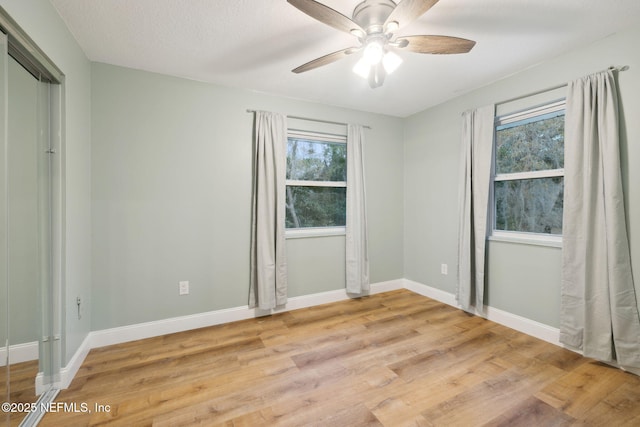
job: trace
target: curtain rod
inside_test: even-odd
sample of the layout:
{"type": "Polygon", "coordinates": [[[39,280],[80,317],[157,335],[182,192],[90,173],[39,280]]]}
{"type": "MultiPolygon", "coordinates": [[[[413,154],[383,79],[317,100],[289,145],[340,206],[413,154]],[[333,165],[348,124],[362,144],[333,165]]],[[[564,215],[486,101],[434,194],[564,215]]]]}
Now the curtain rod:
{"type": "MultiPolygon", "coordinates": [[[[567,86],[569,83],[565,83],[547,88],[529,93],[498,102],[494,105],[499,105],[504,104],[522,99],[533,96],[559,89],[567,86]]],[[[624,71],[628,70],[630,66],[627,65],[619,67],[611,66],[606,70],[624,71]]]]}
{"type": "MultiPolygon", "coordinates": [[[[290,114],[289,118],[308,121],[323,123],[329,124],[342,125],[348,125],[348,123],[332,121],[312,118],[297,116],[291,116],[290,114]]],[[[246,109],[247,113],[255,113],[256,111],[257,110],[250,109],[246,109]]],[[[363,127],[367,129],[371,129],[371,127],[367,125],[362,125],[363,127]]]]}

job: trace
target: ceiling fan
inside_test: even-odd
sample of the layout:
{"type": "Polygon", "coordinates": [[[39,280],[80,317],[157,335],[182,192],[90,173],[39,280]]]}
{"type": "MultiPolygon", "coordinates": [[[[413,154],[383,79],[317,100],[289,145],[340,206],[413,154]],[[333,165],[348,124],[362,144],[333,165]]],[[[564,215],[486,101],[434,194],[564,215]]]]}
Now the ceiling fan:
{"type": "Polygon", "coordinates": [[[457,54],[469,52],[475,46],[475,41],[454,37],[438,35],[417,35],[393,37],[396,31],[417,19],[432,7],[439,0],[402,0],[397,4],[391,0],[364,0],[356,6],[351,19],[329,7],[314,0],[286,0],[293,6],[315,19],[341,31],[354,35],[359,40],[359,46],[346,48],[323,56],[306,63],[292,70],[295,73],[302,73],[334,62],[357,52],[363,51],[362,57],[355,66],[353,71],[369,81],[371,88],[382,86],[386,75],[397,69],[402,60],[394,51],[407,51],[426,54],[457,54]]]}

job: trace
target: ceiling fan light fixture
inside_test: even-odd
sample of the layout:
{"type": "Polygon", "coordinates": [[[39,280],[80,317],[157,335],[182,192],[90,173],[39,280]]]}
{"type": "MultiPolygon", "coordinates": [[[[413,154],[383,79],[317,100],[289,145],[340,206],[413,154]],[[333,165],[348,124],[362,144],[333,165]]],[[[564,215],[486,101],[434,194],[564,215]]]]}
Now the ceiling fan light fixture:
{"type": "Polygon", "coordinates": [[[371,71],[368,78],[369,84],[372,89],[382,86],[384,82],[386,75],[383,65],[379,63],[379,64],[371,67],[371,71]]]}
{"type": "Polygon", "coordinates": [[[367,62],[371,66],[378,64],[383,59],[384,53],[383,43],[378,40],[375,40],[368,42],[365,48],[363,53],[363,57],[367,62]]]}
{"type": "Polygon", "coordinates": [[[361,39],[365,37],[367,35],[362,30],[358,29],[351,29],[350,31],[350,35],[351,34],[357,38],[361,39]]]}
{"type": "Polygon", "coordinates": [[[391,74],[401,65],[403,61],[401,57],[393,52],[387,51],[382,60],[382,64],[387,74],[391,74]]]}
{"type": "Polygon", "coordinates": [[[388,22],[385,26],[385,32],[388,33],[392,33],[398,30],[399,29],[399,25],[398,22],[394,21],[390,21],[392,22],[388,22]]]}
{"type": "Polygon", "coordinates": [[[368,80],[371,69],[371,66],[367,60],[363,57],[362,57],[355,65],[352,70],[354,73],[361,77],[368,80]]]}
{"type": "MultiPolygon", "coordinates": [[[[401,57],[393,52],[387,51],[383,56],[381,61],[376,64],[371,64],[364,54],[355,65],[352,70],[357,75],[365,79],[370,79],[372,73],[376,68],[381,66],[384,70],[386,76],[392,73],[401,65],[403,61],[401,57]]],[[[374,87],[380,86],[382,82],[380,82],[374,87]]]]}

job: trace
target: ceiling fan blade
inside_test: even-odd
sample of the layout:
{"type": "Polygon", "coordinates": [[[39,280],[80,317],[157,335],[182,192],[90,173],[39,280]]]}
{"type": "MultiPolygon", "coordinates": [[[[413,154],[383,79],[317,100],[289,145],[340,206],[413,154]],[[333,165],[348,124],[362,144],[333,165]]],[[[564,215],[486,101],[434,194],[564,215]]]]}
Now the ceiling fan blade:
{"type": "Polygon", "coordinates": [[[395,42],[401,45],[408,43],[406,46],[402,46],[402,49],[413,52],[429,54],[459,54],[469,52],[477,42],[470,40],[456,37],[433,35],[415,35],[413,36],[405,36],[397,38],[395,42]]]}
{"type": "Polygon", "coordinates": [[[313,0],[286,0],[293,6],[315,19],[341,31],[353,34],[360,37],[364,36],[366,33],[358,24],[352,21],[352,20],[331,8],[313,0]]]}
{"type": "Polygon", "coordinates": [[[426,12],[439,1],[437,0],[402,0],[393,10],[387,19],[384,26],[386,28],[389,23],[396,22],[399,27],[404,27],[418,18],[426,12]]]}
{"type": "Polygon", "coordinates": [[[341,59],[361,49],[352,47],[334,52],[323,56],[306,63],[292,70],[292,72],[297,74],[311,70],[332,63],[341,59]]]}

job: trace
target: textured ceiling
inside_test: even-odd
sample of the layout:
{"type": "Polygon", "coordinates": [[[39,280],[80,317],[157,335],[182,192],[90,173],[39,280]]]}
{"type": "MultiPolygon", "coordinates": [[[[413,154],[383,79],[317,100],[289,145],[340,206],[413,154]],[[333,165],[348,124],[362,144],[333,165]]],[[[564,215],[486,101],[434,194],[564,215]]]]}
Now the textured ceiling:
{"type": "MultiPolygon", "coordinates": [[[[358,44],[355,38],[314,20],[282,0],[51,0],[90,60],[327,104],[402,117],[412,114],[576,48],[585,45],[640,22],[640,0],[441,0],[422,17],[400,31],[399,35],[428,34],[450,35],[474,40],[478,43],[470,53],[462,55],[423,55],[402,51],[404,63],[380,88],[371,89],[366,81],[351,72],[357,55],[302,74],[292,74],[292,69],[317,57],[358,44]]],[[[360,0],[322,0],[320,1],[349,17],[360,0]]]]}

